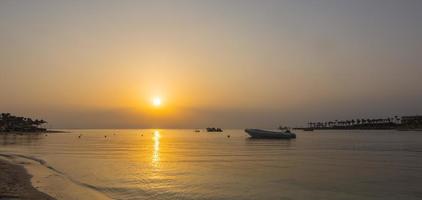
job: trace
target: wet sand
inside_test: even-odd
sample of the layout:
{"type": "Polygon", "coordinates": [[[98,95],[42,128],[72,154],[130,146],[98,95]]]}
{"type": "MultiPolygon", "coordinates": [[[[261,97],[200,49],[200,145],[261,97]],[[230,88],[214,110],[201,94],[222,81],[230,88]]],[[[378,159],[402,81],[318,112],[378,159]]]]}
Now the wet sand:
{"type": "Polygon", "coordinates": [[[0,199],[20,199],[43,200],[54,200],[54,198],[35,189],[31,184],[31,177],[22,166],[16,165],[4,160],[0,159],[0,199]]]}
{"type": "Polygon", "coordinates": [[[1,180],[0,184],[5,186],[4,190],[6,195],[0,196],[0,200],[11,199],[52,199],[75,200],[106,200],[110,198],[104,194],[90,187],[85,184],[72,179],[48,164],[46,161],[28,155],[12,154],[0,154],[0,160],[8,172],[1,173],[0,179],[3,179],[4,175],[8,181],[1,180]],[[34,193],[25,194],[27,190],[19,189],[23,187],[21,183],[27,183],[26,186],[42,194],[44,194],[50,198],[45,198],[41,196],[32,196],[34,193]],[[12,179],[17,176],[23,176],[18,180],[12,179]],[[14,192],[7,193],[7,191],[13,191],[13,188],[19,188],[14,192]],[[22,193],[26,196],[15,196],[22,193]],[[15,186],[11,183],[16,183],[19,185],[15,186]]]}

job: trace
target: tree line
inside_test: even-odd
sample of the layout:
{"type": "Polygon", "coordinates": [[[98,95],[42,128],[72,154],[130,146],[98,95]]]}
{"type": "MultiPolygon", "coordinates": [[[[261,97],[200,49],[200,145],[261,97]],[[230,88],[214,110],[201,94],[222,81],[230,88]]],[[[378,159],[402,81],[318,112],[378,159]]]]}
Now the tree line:
{"type": "Polygon", "coordinates": [[[40,119],[33,119],[26,117],[15,116],[9,113],[1,113],[0,118],[0,131],[3,132],[10,132],[14,131],[21,132],[37,132],[46,131],[46,129],[41,127],[42,125],[47,123],[47,121],[40,119]]]}
{"type": "Polygon", "coordinates": [[[328,128],[326,129],[333,128],[364,128],[362,127],[369,128],[393,128],[399,126],[401,123],[401,118],[397,116],[393,116],[395,117],[381,118],[372,118],[374,119],[368,118],[362,118],[347,120],[335,120],[331,121],[315,122],[308,122],[308,126],[311,128],[328,128]]]}

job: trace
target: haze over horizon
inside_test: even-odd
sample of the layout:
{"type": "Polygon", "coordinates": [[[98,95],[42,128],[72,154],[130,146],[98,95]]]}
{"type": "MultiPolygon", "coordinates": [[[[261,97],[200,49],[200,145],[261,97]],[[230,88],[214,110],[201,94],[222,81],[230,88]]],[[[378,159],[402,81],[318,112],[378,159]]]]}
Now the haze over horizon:
{"type": "Polygon", "coordinates": [[[200,128],[211,126],[226,128],[242,128],[251,127],[274,128],[280,125],[302,125],[311,120],[328,120],[381,117],[422,114],[422,11],[422,1],[414,0],[332,1],[328,0],[242,1],[72,1],[6,1],[0,1],[0,112],[8,112],[18,115],[43,118],[54,128],[200,128]],[[154,99],[159,97],[160,105],[155,105],[154,99]]]}

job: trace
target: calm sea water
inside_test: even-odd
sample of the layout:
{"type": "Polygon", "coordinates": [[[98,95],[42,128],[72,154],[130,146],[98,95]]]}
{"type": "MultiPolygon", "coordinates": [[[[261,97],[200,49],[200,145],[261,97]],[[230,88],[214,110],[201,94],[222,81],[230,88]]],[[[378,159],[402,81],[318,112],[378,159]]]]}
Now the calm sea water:
{"type": "Polygon", "coordinates": [[[28,155],[44,160],[51,166],[70,178],[115,199],[231,199],[376,199],[422,199],[422,132],[374,131],[333,131],[297,132],[298,137],[294,140],[250,140],[242,130],[227,130],[223,133],[196,133],[191,130],[69,130],[73,133],[62,133],[34,136],[0,136],[0,153],[28,155]]]}

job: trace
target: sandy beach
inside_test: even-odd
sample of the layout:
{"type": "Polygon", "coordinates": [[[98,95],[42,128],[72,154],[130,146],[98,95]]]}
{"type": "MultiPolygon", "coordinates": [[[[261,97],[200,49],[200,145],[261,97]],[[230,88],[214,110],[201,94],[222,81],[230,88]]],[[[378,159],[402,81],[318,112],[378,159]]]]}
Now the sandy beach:
{"type": "Polygon", "coordinates": [[[50,200],[55,199],[48,195],[41,192],[35,189],[31,184],[31,177],[22,166],[16,165],[9,162],[5,160],[0,159],[0,199],[21,199],[44,200],[50,200]]]}
{"type": "Polygon", "coordinates": [[[0,184],[2,189],[0,191],[0,200],[3,200],[2,197],[6,199],[52,199],[75,200],[89,200],[100,199],[102,200],[111,199],[102,193],[85,186],[83,183],[73,180],[46,163],[46,161],[31,156],[16,154],[0,154],[0,160],[5,170],[1,169],[0,177],[1,179],[0,184]],[[44,197],[38,195],[46,195],[44,197]]]}

